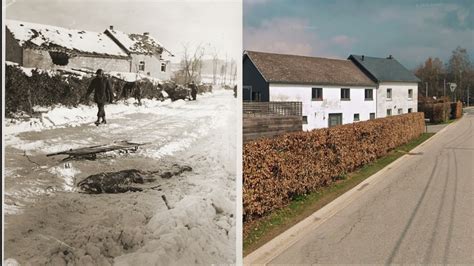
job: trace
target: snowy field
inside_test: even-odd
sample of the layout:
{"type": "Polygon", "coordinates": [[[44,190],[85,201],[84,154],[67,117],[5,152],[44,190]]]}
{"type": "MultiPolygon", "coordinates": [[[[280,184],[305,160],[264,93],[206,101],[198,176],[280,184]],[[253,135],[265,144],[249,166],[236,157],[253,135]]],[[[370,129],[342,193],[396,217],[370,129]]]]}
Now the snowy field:
{"type": "Polygon", "coordinates": [[[40,265],[92,264],[101,265],[130,265],[235,263],[235,170],[237,127],[237,101],[231,91],[216,90],[213,94],[199,95],[197,101],[166,101],[142,100],[143,106],[137,106],[132,100],[106,106],[108,124],[97,127],[92,123],[96,118],[96,107],[80,106],[76,108],[59,107],[43,110],[42,116],[28,121],[7,120],[5,131],[5,257],[23,264],[40,265]],[[79,193],[76,184],[88,176],[99,173],[131,169],[166,172],[177,165],[192,166],[192,171],[166,179],[158,177],[153,189],[117,194],[100,194],[94,195],[79,193]],[[74,148],[111,143],[122,140],[151,143],[132,153],[111,152],[101,155],[95,160],[75,160],[64,162],[62,156],[46,157],[46,154],[74,148]]]}

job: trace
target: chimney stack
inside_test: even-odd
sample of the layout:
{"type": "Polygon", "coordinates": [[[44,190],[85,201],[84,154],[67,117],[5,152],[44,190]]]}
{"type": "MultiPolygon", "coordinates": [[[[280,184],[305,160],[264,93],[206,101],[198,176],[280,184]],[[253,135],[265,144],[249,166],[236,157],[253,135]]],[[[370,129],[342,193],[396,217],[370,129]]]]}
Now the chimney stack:
{"type": "Polygon", "coordinates": [[[393,59],[393,57],[394,56],[390,55],[386,58],[389,59],[393,59]]]}
{"type": "Polygon", "coordinates": [[[113,30],[115,28],[113,27],[115,26],[111,25],[109,27],[110,30],[113,30]]]}

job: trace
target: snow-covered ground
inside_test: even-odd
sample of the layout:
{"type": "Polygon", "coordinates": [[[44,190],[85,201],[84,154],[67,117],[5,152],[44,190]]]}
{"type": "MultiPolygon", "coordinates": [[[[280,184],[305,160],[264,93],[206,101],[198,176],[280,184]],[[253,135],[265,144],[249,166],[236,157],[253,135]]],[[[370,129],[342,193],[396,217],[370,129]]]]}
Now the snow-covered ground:
{"type": "Polygon", "coordinates": [[[41,117],[21,122],[10,120],[6,121],[5,138],[5,256],[24,264],[41,265],[71,263],[81,265],[89,263],[102,265],[115,264],[119,265],[192,264],[231,263],[235,262],[235,177],[237,100],[230,91],[217,90],[213,93],[199,96],[197,102],[144,100],[141,107],[130,101],[105,106],[109,124],[97,127],[91,123],[95,120],[96,109],[87,105],[74,108],[58,107],[46,110],[41,117]],[[75,184],[92,174],[130,169],[137,169],[145,171],[166,171],[175,164],[191,166],[193,170],[168,179],[157,178],[155,189],[117,194],[105,194],[93,195],[78,193],[75,184]],[[61,162],[62,157],[46,157],[46,154],[73,148],[109,143],[126,139],[135,142],[151,142],[134,153],[121,154],[116,152],[101,155],[96,161],[78,160],[61,162]]]}

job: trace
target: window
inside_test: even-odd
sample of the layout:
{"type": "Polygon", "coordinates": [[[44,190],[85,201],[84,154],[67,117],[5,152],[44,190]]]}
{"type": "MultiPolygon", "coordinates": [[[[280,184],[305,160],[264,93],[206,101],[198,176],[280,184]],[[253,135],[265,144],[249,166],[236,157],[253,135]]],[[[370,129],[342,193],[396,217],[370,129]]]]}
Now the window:
{"type": "Polygon", "coordinates": [[[413,99],[413,89],[409,89],[408,92],[408,97],[409,99],[413,99]]]}
{"type": "Polygon", "coordinates": [[[373,90],[371,89],[365,89],[365,100],[373,100],[373,90]]]}
{"type": "Polygon", "coordinates": [[[140,61],[139,64],[139,71],[145,71],[145,62],[144,61],[140,61]]]}
{"type": "Polygon", "coordinates": [[[387,109],[387,116],[391,116],[392,114],[392,110],[391,109],[387,109]]]}
{"type": "Polygon", "coordinates": [[[401,108],[398,109],[398,114],[403,114],[403,109],[401,108]]]}
{"type": "Polygon", "coordinates": [[[390,100],[392,99],[392,90],[393,89],[389,88],[387,90],[387,99],[390,100]]]}
{"type": "Polygon", "coordinates": [[[408,108],[408,113],[412,113],[412,108],[408,108]]]}
{"type": "Polygon", "coordinates": [[[355,121],[353,122],[360,121],[360,117],[358,113],[356,113],[355,112],[354,117],[353,121],[355,121]]]}
{"type": "Polygon", "coordinates": [[[350,89],[348,88],[341,88],[341,100],[350,100],[350,89]]]}
{"type": "Polygon", "coordinates": [[[303,116],[302,118],[303,124],[308,124],[307,116],[303,116]]]}
{"type": "Polygon", "coordinates": [[[322,88],[312,88],[312,101],[322,100],[323,99],[323,95],[322,88]]]}
{"type": "Polygon", "coordinates": [[[166,63],[161,63],[161,72],[166,72],[166,63]]]}
{"type": "Polygon", "coordinates": [[[375,118],[375,113],[371,113],[369,114],[370,120],[376,119],[375,118]]]}
{"type": "Polygon", "coordinates": [[[338,113],[334,114],[329,114],[328,125],[328,127],[332,127],[334,126],[341,125],[342,123],[342,115],[341,113],[338,113]]]}

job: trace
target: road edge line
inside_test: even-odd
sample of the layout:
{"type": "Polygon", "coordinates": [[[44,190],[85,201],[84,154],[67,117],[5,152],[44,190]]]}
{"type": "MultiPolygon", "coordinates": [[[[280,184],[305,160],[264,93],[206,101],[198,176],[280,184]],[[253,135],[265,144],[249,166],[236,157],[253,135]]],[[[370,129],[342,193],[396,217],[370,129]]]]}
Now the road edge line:
{"type": "MultiPolygon", "coordinates": [[[[381,181],[380,176],[402,162],[404,160],[410,157],[410,155],[405,154],[366,179],[354,187],[338,197],[320,209],[274,238],[243,258],[244,265],[265,265],[300,240],[302,235],[307,231],[315,229],[321,225],[327,220],[336,214],[362,195],[373,188],[375,184],[381,181]],[[363,186],[370,183],[369,187],[364,189],[358,190],[363,186]]],[[[421,143],[412,150],[414,151],[423,148],[432,139],[447,128],[453,124],[450,124],[428,139],[421,143]]]]}

